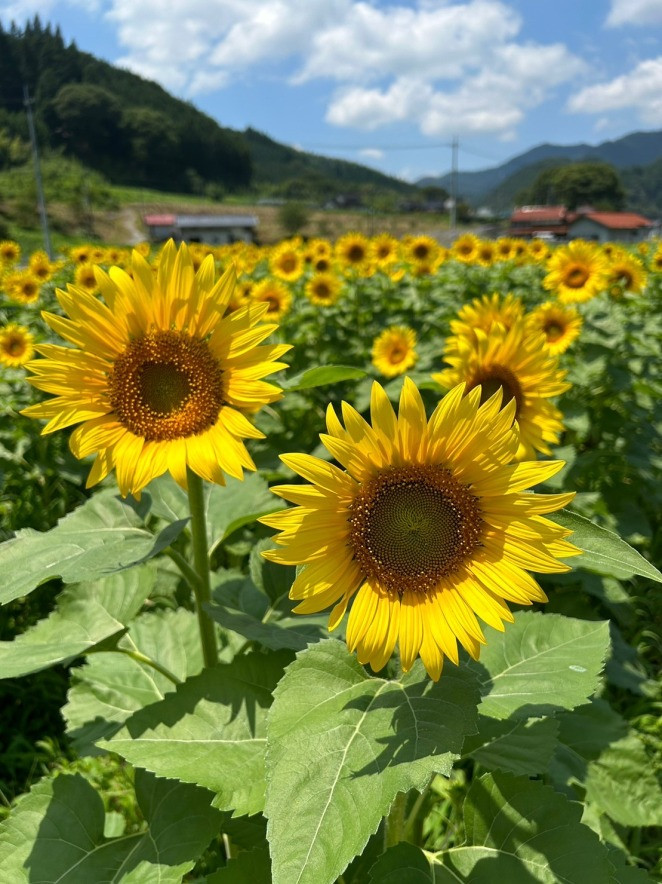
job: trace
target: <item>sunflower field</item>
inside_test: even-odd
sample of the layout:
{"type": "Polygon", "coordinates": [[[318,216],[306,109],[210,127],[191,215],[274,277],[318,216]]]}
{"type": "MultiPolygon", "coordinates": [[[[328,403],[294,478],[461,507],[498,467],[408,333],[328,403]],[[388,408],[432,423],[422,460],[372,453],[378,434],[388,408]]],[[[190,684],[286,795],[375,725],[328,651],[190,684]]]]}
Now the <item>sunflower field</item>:
{"type": "Polygon", "coordinates": [[[662,880],[662,575],[656,566],[662,555],[662,243],[562,244],[460,235],[448,250],[431,237],[347,234],[336,241],[290,239],[271,246],[77,246],[54,262],[42,251],[25,256],[15,241],[0,242],[0,573],[0,882],[276,884],[535,884],[639,884],[662,880]]]}

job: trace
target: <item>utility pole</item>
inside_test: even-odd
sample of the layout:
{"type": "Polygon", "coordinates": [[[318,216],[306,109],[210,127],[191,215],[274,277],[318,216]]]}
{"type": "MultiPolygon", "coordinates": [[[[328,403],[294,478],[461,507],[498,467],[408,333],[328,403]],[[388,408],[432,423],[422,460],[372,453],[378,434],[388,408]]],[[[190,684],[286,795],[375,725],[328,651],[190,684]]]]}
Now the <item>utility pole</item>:
{"type": "Polygon", "coordinates": [[[32,111],[32,101],[30,98],[27,84],[24,84],[24,104],[26,108],[29,132],[32,148],[35,171],[35,178],[39,211],[45,250],[50,260],[53,258],[50,239],[41,172],[36,133],[32,111]]]}
{"type": "Polygon", "coordinates": [[[451,168],[450,188],[451,206],[449,224],[451,231],[455,231],[457,224],[457,214],[458,184],[457,180],[458,170],[458,136],[453,136],[451,144],[452,155],[451,168]]]}

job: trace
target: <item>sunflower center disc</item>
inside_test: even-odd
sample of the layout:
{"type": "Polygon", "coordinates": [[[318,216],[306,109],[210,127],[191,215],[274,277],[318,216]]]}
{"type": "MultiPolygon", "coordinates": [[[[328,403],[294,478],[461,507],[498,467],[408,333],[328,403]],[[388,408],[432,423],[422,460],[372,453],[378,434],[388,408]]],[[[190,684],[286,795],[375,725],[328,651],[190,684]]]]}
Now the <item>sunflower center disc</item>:
{"type": "Polygon", "coordinates": [[[550,341],[555,341],[559,339],[563,334],[563,330],[560,325],[553,321],[546,324],[544,328],[546,336],[550,341]]]}
{"type": "Polygon", "coordinates": [[[151,333],[132,341],[116,361],[109,379],[110,401],[120,423],[136,435],[144,437],[148,441],[161,441],[183,438],[203,432],[215,423],[224,401],[221,368],[205,342],[178,331],[170,330],[151,333]]]}
{"type": "Polygon", "coordinates": [[[584,267],[574,266],[565,274],[565,283],[568,287],[575,288],[581,288],[586,282],[589,276],[588,272],[584,267]]]}
{"type": "Polygon", "coordinates": [[[481,405],[488,401],[497,390],[502,389],[502,408],[506,406],[512,399],[516,399],[516,418],[519,414],[524,401],[521,387],[516,377],[508,368],[498,365],[493,365],[475,378],[470,387],[472,389],[477,386],[481,385],[481,405]]]}
{"type": "Polygon", "coordinates": [[[479,544],[483,526],[477,499],[444,468],[434,465],[393,468],[385,471],[363,485],[352,506],[349,519],[350,539],[355,555],[367,578],[377,582],[387,590],[402,595],[405,591],[426,592],[432,590],[443,577],[454,572],[479,544]]]}
{"type": "Polygon", "coordinates": [[[22,355],[25,350],[25,344],[22,338],[16,337],[11,337],[6,345],[6,349],[10,356],[17,357],[22,355]]]}

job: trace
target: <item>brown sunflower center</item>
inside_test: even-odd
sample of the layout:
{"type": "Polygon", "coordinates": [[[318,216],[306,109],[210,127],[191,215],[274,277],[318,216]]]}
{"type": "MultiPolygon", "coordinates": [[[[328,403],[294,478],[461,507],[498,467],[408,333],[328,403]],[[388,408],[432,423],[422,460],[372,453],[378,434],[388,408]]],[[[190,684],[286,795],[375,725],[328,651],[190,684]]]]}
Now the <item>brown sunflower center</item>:
{"type": "Polygon", "coordinates": [[[483,526],[478,499],[446,469],[437,465],[391,467],[365,483],[352,504],[349,517],[350,540],[355,556],[367,578],[378,583],[389,592],[401,594],[407,591],[425,593],[434,589],[442,578],[456,571],[481,542],[483,526]]]}
{"type": "Polygon", "coordinates": [[[399,345],[395,345],[391,350],[389,354],[389,361],[393,364],[398,364],[403,361],[407,353],[407,349],[403,346],[399,345]]]}
{"type": "Polygon", "coordinates": [[[346,257],[349,263],[361,263],[365,258],[365,250],[361,244],[355,243],[350,246],[347,250],[346,257]]]}
{"type": "Polygon", "coordinates": [[[318,281],[315,285],[314,291],[317,298],[324,300],[328,300],[331,296],[331,291],[330,287],[326,283],[322,281],[318,281]]]}
{"type": "Polygon", "coordinates": [[[120,423],[136,435],[144,437],[148,441],[160,441],[186,437],[200,433],[213,425],[224,402],[222,373],[220,365],[204,342],[179,331],[167,330],[148,334],[131,342],[123,353],[115,362],[109,381],[110,400],[120,423]]]}
{"type": "Polygon", "coordinates": [[[297,258],[292,254],[288,254],[282,255],[279,262],[281,270],[287,273],[291,273],[295,271],[297,267],[297,258]]]}
{"type": "Polygon", "coordinates": [[[18,357],[22,356],[26,349],[26,343],[24,339],[18,335],[9,337],[5,344],[5,349],[9,356],[14,357],[18,357]]]}
{"type": "Polygon", "coordinates": [[[589,271],[585,267],[578,265],[573,265],[566,271],[564,280],[565,285],[571,288],[580,288],[584,286],[590,276],[589,271]]]}
{"type": "Polygon", "coordinates": [[[419,243],[415,245],[413,250],[413,254],[416,260],[420,261],[424,261],[429,257],[430,251],[430,247],[425,243],[419,243]]]}
{"type": "Polygon", "coordinates": [[[563,334],[563,328],[555,321],[553,320],[546,323],[544,327],[544,331],[546,336],[549,341],[555,341],[559,339],[563,334]]]}
{"type": "Polygon", "coordinates": [[[518,380],[512,371],[505,366],[493,365],[476,375],[469,387],[469,391],[479,385],[481,386],[481,396],[480,403],[484,404],[497,390],[502,389],[502,408],[515,398],[516,403],[516,417],[518,416],[524,401],[523,391],[518,380]]]}

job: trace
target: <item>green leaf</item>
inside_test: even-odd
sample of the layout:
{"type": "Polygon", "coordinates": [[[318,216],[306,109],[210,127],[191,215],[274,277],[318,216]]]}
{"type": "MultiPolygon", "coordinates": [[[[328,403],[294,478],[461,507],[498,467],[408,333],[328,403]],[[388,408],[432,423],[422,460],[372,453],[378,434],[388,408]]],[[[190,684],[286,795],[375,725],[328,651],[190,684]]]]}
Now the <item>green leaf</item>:
{"type": "Polygon", "coordinates": [[[504,634],[490,629],[486,646],[482,649],[480,663],[471,662],[470,666],[477,672],[483,696],[480,713],[498,719],[539,717],[583,704],[595,692],[609,646],[608,623],[580,620],[550,613],[530,612],[516,612],[514,624],[507,625],[504,634]]]}
{"type": "Polygon", "coordinates": [[[62,774],[52,779],[41,780],[28,794],[22,797],[8,818],[0,827],[0,865],[5,880],[17,884],[40,881],[44,884],[90,884],[94,882],[132,882],[136,884],[178,884],[218,830],[220,816],[210,805],[210,794],[203,789],[158,779],[143,771],[137,771],[135,782],[137,801],[148,824],[147,831],[128,836],[110,839],[104,838],[104,810],[101,798],[82,776],[62,774]]]}
{"type": "Polygon", "coordinates": [[[235,658],[231,663],[218,665],[190,678],[162,700],[133,714],[113,739],[100,741],[99,747],[118,753],[132,764],[151,770],[158,775],[200,785],[217,793],[213,804],[221,809],[234,810],[237,815],[252,814],[262,811],[264,794],[264,755],[266,744],[266,715],[272,699],[272,693],[291,657],[288,652],[257,653],[235,658]]]}
{"type": "Polygon", "coordinates": [[[607,845],[608,858],[610,865],[609,873],[610,871],[609,884],[653,884],[653,879],[643,870],[634,866],[627,864],[625,854],[620,850],[611,845],[607,845]]]}
{"type": "Polygon", "coordinates": [[[129,568],[158,554],[183,527],[181,523],[157,538],[142,526],[140,519],[131,505],[117,496],[111,488],[96,494],[80,507],[60,520],[55,528],[43,533],[27,529],[18,532],[16,537],[0,545],[0,571],[6,575],[0,588],[0,603],[5,603],[29,593],[39,585],[54,577],[59,577],[66,583],[97,580],[114,572],[129,568]]]}
{"type": "Polygon", "coordinates": [[[271,884],[271,866],[268,849],[264,847],[240,853],[238,857],[229,861],[227,866],[207,877],[206,884],[271,884]]]}
{"type": "Polygon", "coordinates": [[[463,746],[463,755],[468,755],[489,770],[500,770],[519,775],[533,775],[546,772],[557,745],[558,723],[552,718],[534,718],[526,720],[497,720],[479,714],[478,723],[478,734],[467,736],[463,746]]]}
{"type": "Polygon", "coordinates": [[[642,742],[635,732],[630,731],[624,738],[607,746],[595,760],[589,762],[583,785],[586,791],[585,801],[595,804],[614,821],[619,824],[634,827],[662,825],[662,788],[659,771],[655,767],[642,742]]]}
{"type": "Polygon", "coordinates": [[[455,884],[463,880],[433,860],[432,855],[424,853],[419,847],[403,842],[386,851],[372,867],[370,871],[369,884],[455,884]]]}
{"type": "Polygon", "coordinates": [[[584,551],[582,555],[567,561],[574,567],[580,567],[601,574],[621,579],[630,578],[636,574],[658,582],[662,582],[662,573],[616,534],[595,524],[588,519],[575,513],[565,510],[550,515],[549,518],[573,532],[568,540],[584,551]]]}
{"type": "MultiPolygon", "coordinates": [[[[98,739],[111,737],[132,713],[162,699],[169,692],[175,690],[175,684],[164,675],[145,663],[137,661],[118,651],[93,653],[83,665],[72,670],[72,686],[68,693],[68,701],[62,711],[67,727],[67,732],[78,754],[98,754],[99,750],[93,745],[98,739]]],[[[175,611],[157,611],[141,615],[132,623],[127,634],[121,641],[123,647],[137,650],[159,663],[182,681],[201,671],[203,663],[196,615],[183,609],[175,611]]]]}
{"type": "Polygon", "coordinates": [[[84,653],[105,639],[122,631],[125,627],[108,613],[96,600],[60,595],[58,609],[10,642],[0,642],[0,678],[13,678],[41,670],[60,663],[65,663],[84,653]]]}
{"type": "Polygon", "coordinates": [[[305,649],[308,645],[319,641],[328,636],[324,623],[320,622],[315,623],[303,617],[285,617],[262,622],[243,612],[231,610],[215,605],[209,604],[204,607],[211,617],[225,628],[233,631],[251,641],[255,641],[272,650],[289,649],[297,651],[305,649]]]}
{"type": "Polygon", "coordinates": [[[287,596],[296,576],[296,568],[292,566],[286,566],[269,561],[262,556],[262,552],[266,550],[275,549],[276,545],[271,538],[264,538],[257,542],[251,551],[249,562],[249,570],[251,578],[256,587],[266,594],[272,603],[276,602],[283,597],[287,596]]]}
{"type": "Polygon", "coordinates": [[[420,662],[398,682],[369,676],[341,642],[327,639],[300,653],[277,687],[268,723],[267,796],[265,808],[272,856],[274,884],[330,884],[365,845],[399,792],[423,789],[434,772],[449,776],[454,759],[458,757],[464,736],[475,729],[478,694],[472,677],[466,670],[450,668],[437,684],[429,679],[420,662]]]}
{"type": "MultiPolygon", "coordinates": [[[[285,503],[269,491],[268,482],[258,473],[247,473],[242,481],[228,476],[225,487],[205,482],[204,492],[208,541],[211,554],[215,547],[239,528],[254,521],[260,516],[284,507],[285,503]]],[[[188,519],[189,515],[188,495],[166,475],[150,483],[146,492],[151,501],[151,514],[168,521],[188,519]]]]}
{"type": "Polygon", "coordinates": [[[366,371],[355,367],[339,365],[327,365],[309,369],[289,379],[280,380],[283,389],[291,392],[338,383],[343,381],[359,379],[366,376],[366,371]]]}
{"type": "Polygon", "coordinates": [[[504,774],[491,774],[474,781],[467,795],[464,806],[466,845],[436,854],[435,861],[457,874],[456,880],[473,884],[492,884],[503,881],[509,884],[559,884],[604,884],[608,879],[610,866],[606,850],[595,833],[581,822],[582,804],[569,801],[550,787],[537,782],[504,774]]]}

